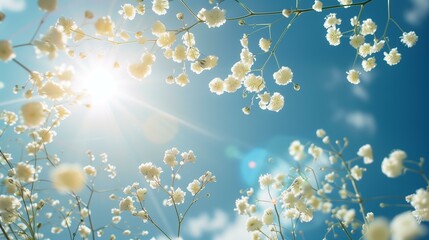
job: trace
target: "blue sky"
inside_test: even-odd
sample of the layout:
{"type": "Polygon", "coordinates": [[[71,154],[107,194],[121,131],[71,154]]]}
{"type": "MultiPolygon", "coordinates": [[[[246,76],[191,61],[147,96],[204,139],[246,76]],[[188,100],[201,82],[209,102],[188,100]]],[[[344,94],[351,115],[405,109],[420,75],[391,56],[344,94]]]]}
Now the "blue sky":
{"type": "MultiPolygon", "coordinates": [[[[424,186],[424,181],[409,172],[397,179],[387,179],[380,171],[381,160],[394,149],[404,149],[411,160],[429,156],[428,140],[429,130],[427,65],[429,30],[429,8],[424,0],[392,1],[392,16],[406,31],[414,30],[420,38],[415,47],[408,49],[399,42],[400,31],[392,25],[389,29],[392,46],[398,46],[403,58],[399,64],[390,68],[378,55],[378,66],[371,73],[362,75],[362,84],[355,86],[348,83],[345,72],[352,67],[355,54],[345,38],[339,47],[330,47],[325,38],[326,31],[323,27],[324,18],[329,12],[305,14],[296,21],[278,49],[279,63],[293,68],[295,81],[300,84],[301,90],[296,92],[289,86],[280,90],[285,97],[285,108],[279,113],[258,110],[256,105],[248,117],[240,109],[249,104],[250,98],[243,99],[240,93],[217,96],[209,91],[208,82],[215,77],[226,78],[232,64],[239,60],[240,46],[239,40],[243,33],[253,31],[250,27],[241,27],[235,22],[228,22],[220,28],[210,29],[202,25],[195,28],[196,41],[202,53],[219,55],[219,64],[214,70],[198,75],[190,74],[191,83],[184,88],[164,83],[166,75],[179,72],[182,66],[167,62],[160,56],[154,67],[152,75],[140,82],[133,80],[121,69],[113,75],[119,81],[118,94],[106,104],[87,109],[81,106],[72,106],[72,116],[65,121],[57,131],[58,135],[48,150],[59,153],[64,162],[86,164],[85,152],[89,149],[98,154],[106,151],[111,162],[118,167],[118,181],[98,183],[101,188],[115,188],[143,180],[137,168],[142,162],[151,161],[161,166],[164,150],[175,147],[182,151],[193,150],[199,159],[182,174],[183,185],[209,169],[217,176],[217,182],[206,189],[211,198],[203,199],[194,206],[185,225],[183,239],[237,239],[245,233],[244,221],[233,212],[234,202],[240,195],[240,189],[257,186],[257,177],[266,172],[286,170],[295,163],[287,153],[288,145],[295,139],[320,143],[315,134],[316,129],[324,128],[334,140],[346,136],[350,139],[349,156],[353,156],[361,145],[368,143],[373,146],[375,163],[369,167],[360,186],[364,196],[377,196],[381,190],[387,195],[405,196],[424,186]],[[249,160],[258,163],[255,169],[248,168],[249,160]],[[268,163],[267,158],[272,158],[274,163],[268,163]]],[[[6,22],[0,23],[0,39],[10,39],[16,44],[28,41],[43,14],[33,1],[11,1],[1,0],[0,9],[7,14],[6,22]]],[[[41,29],[41,34],[61,16],[69,17],[81,21],[84,10],[92,10],[96,16],[111,15],[114,20],[120,22],[119,9],[121,1],[82,0],[70,1],[60,1],[58,9],[49,15],[41,29]]],[[[14,95],[11,91],[16,82],[23,85],[28,74],[12,62],[0,64],[0,105],[1,109],[17,110],[23,102],[20,94],[14,95]]],[[[78,47],[90,53],[104,52],[109,58],[127,63],[151,47],[137,45],[114,47],[105,44],[93,45],[88,43],[78,47]]],[[[31,68],[46,72],[61,63],[77,63],[63,55],[52,62],[45,58],[35,59],[33,47],[16,50],[17,58],[31,68]]],[[[378,23],[380,32],[384,27],[386,15],[386,2],[378,0],[368,5],[362,16],[372,18],[378,23]]],[[[106,195],[101,194],[96,198],[97,204],[93,209],[99,219],[99,226],[107,223],[112,214],[104,209],[115,204],[106,200],[106,195]]],[[[294,6],[294,2],[264,1],[248,1],[251,8],[260,11],[270,11],[294,6]]],[[[131,23],[124,23],[122,28],[132,31],[148,29],[155,16],[148,7],[147,14],[131,23]]],[[[368,202],[369,209],[388,218],[408,209],[389,208],[380,210],[376,203],[368,202]]],[[[185,11],[177,1],[171,1],[171,13],[160,18],[168,25],[177,27],[173,12],[185,11]]],[[[227,17],[241,15],[234,1],[225,1],[219,7],[227,9],[227,17]]],[[[359,9],[337,10],[345,26],[349,20],[359,9]]],[[[3,140],[0,144],[11,151],[20,151],[13,139],[3,140]]],[[[303,228],[324,233],[323,223],[311,223],[303,228]]],[[[172,209],[161,207],[159,216],[168,220],[172,217],[172,209]]],[[[285,22],[273,26],[273,38],[277,38],[285,22]]],[[[267,80],[275,70],[275,63],[271,61],[266,71],[267,80]]],[[[150,229],[150,236],[158,236],[157,232],[147,225],[139,224],[140,230],[150,229]]],[[[85,62],[76,64],[76,70],[85,72],[88,66],[85,62]]],[[[208,3],[190,1],[194,10],[208,3]]],[[[266,17],[259,21],[271,22],[279,17],[266,17]]],[[[150,204],[156,209],[160,201],[154,199],[150,204]]],[[[252,42],[268,34],[262,31],[252,42]]],[[[304,239],[321,239],[308,234],[304,239]]],[[[130,219],[129,225],[136,224],[130,219]]]]}

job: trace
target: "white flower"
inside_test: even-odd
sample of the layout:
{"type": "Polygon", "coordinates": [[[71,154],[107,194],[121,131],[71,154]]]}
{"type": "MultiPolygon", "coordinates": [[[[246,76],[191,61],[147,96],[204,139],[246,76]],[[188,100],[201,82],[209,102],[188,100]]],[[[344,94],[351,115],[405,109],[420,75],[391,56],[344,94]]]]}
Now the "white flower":
{"type": "Polygon", "coordinates": [[[277,72],[273,73],[273,77],[275,80],[276,84],[281,85],[286,85],[292,82],[293,74],[292,70],[288,67],[284,67],[282,66],[277,72]]]}
{"type": "Polygon", "coordinates": [[[402,174],[404,168],[403,161],[404,161],[406,157],[406,153],[404,151],[400,150],[395,150],[390,154],[388,158],[384,158],[384,159],[381,166],[383,174],[384,174],[388,177],[393,178],[397,177],[402,174]]]}
{"type": "Polygon", "coordinates": [[[237,211],[239,215],[243,215],[248,213],[249,204],[248,203],[248,197],[243,196],[239,199],[236,199],[235,203],[236,209],[235,207],[234,211],[237,211]]]}
{"type": "Polygon", "coordinates": [[[183,191],[179,188],[175,189],[177,190],[171,190],[169,191],[170,197],[167,201],[167,205],[170,206],[175,205],[179,205],[184,203],[184,199],[186,194],[187,193],[183,191]]]}
{"type": "Polygon", "coordinates": [[[6,40],[0,40],[0,59],[5,62],[6,62],[13,59],[16,56],[14,52],[10,41],[6,40]]]}
{"type": "Polygon", "coordinates": [[[304,145],[301,144],[300,141],[296,140],[290,144],[288,151],[289,149],[289,154],[295,159],[293,160],[299,161],[303,159],[304,157],[304,145]]]}
{"type": "Polygon", "coordinates": [[[201,186],[199,181],[195,179],[196,180],[194,180],[190,183],[188,184],[187,189],[192,195],[193,196],[194,196],[201,190],[201,186]]]}
{"type": "Polygon", "coordinates": [[[176,46],[175,50],[174,50],[172,55],[173,61],[180,63],[185,60],[187,59],[187,50],[185,46],[181,44],[180,44],[176,46]]]}
{"type": "Polygon", "coordinates": [[[325,137],[326,133],[327,132],[323,129],[318,129],[316,132],[316,136],[320,138],[321,138],[325,137]]]}
{"type": "Polygon", "coordinates": [[[85,176],[81,168],[77,165],[71,165],[63,164],[53,170],[51,177],[53,183],[55,188],[59,191],[64,191],[79,192],[85,185],[85,176]]]}
{"type": "Polygon", "coordinates": [[[13,112],[4,110],[0,115],[0,119],[3,119],[5,124],[10,126],[14,125],[17,121],[18,120],[18,116],[13,112]]]}
{"type": "MultiPolygon", "coordinates": [[[[348,5],[352,4],[352,0],[338,0],[338,2],[342,5],[348,5]]],[[[345,8],[349,7],[350,6],[346,6],[345,8]]]]}
{"type": "Polygon", "coordinates": [[[196,157],[193,151],[191,150],[187,151],[189,152],[185,152],[181,153],[182,161],[185,163],[195,163],[196,159],[196,157]]]}
{"type": "Polygon", "coordinates": [[[367,240],[388,240],[390,235],[389,226],[387,221],[381,218],[376,218],[375,220],[368,224],[368,226],[363,226],[363,230],[364,238],[367,240]]]}
{"type": "Polygon", "coordinates": [[[109,37],[113,37],[114,35],[114,31],[115,25],[113,21],[111,20],[110,16],[105,16],[107,17],[102,17],[98,19],[95,23],[96,33],[100,35],[108,36],[109,37]]]}
{"type": "Polygon", "coordinates": [[[245,63],[241,61],[237,62],[231,67],[231,69],[232,75],[239,80],[243,79],[250,71],[251,66],[250,65],[245,63]]]}
{"type": "Polygon", "coordinates": [[[82,224],[80,225],[79,225],[78,229],[80,236],[84,239],[88,238],[91,233],[91,229],[88,227],[82,224]]]}
{"type": "Polygon", "coordinates": [[[37,132],[39,141],[40,144],[47,144],[52,142],[53,141],[53,137],[56,136],[56,132],[53,130],[49,128],[42,128],[37,132]]]}
{"type": "Polygon", "coordinates": [[[333,183],[335,179],[335,172],[331,172],[331,173],[325,175],[325,180],[331,183],[333,183]]]}
{"type": "Polygon", "coordinates": [[[232,93],[236,92],[240,87],[241,89],[241,80],[240,80],[236,78],[232,75],[229,75],[224,81],[224,88],[225,92],[232,93]]]}
{"type": "Polygon", "coordinates": [[[247,219],[246,226],[247,231],[250,232],[257,231],[261,229],[262,227],[262,222],[257,217],[253,216],[247,219]]]}
{"type": "Polygon", "coordinates": [[[265,225],[269,225],[273,224],[274,220],[274,213],[272,208],[269,208],[265,210],[262,216],[262,221],[265,225]]]}
{"type": "Polygon", "coordinates": [[[384,52],[384,60],[388,63],[386,64],[391,65],[389,66],[395,65],[399,63],[401,59],[401,55],[402,54],[398,53],[397,48],[392,48],[389,53],[384,52]]]}
{"type": "Polygon", "coordinates": [[[38,0],[38,5],[40,9],[46,12],[51,12],[55,10],[57,6],[57,0],[38,0]]]}
{"type": "Polygon", "coordinates": [[[213,78],[215,79],[211,80],[209,84],[210,92],[215,93],[218,95],[219,95],[223,94],[224,90],[224,81],[222,79],[218,78],[213,78]]]}
{"type": "Polygon", "coordinates": [[[358,156],[363,157],[364,164],[371,164],[373,161],[373,153],[371,145],[367,144],[361,146],[358,151],[357,154],[358,156]]]}
{"type": "Polygon", "coordinates": [[[188,47],[192,47],[194,46],[196,42],[195,41],[195,37],[193,33],[189,32],[185,32],[182,37],[183,44],[184,44],[188,47]]]}
{"type": "Polygon", "coordinates": [[[308,152],[311,156],[312,154],[313,159],[317,159],[323,152],[323,149],[314,145],[315,144],[311,144],[309,148],[308,147],[308,152]]]}
{"type": "Polygon", "coordinates": [[[259,178],[259,182],[261,190],[262,189],[266,189],[264,188],[268,187],[274,183],[275,181],[271,175],[272,174],[264,174],[266,175],[261,175],[259,178]]]}
{"type": "Polygon", "coordinates": [[[39,102],[29,102],[31,103],[24,104],[21,108],[21,114],[25,125],[29,127],[37,127],[44,123],[45,119],[45,113],[43,104],[39,102]]]}
{"type": "Polygon", "coordinates": [[[270,48],[272,41],[270,39],[260,38],[259,42],[259,46],[264,52],[268,52],[270,48]]]}
{"type": "Polygon", "coordinates": [[[59,18],[56,24],[56,27],[60,29],[64,32],[67,37],[71,37],[71,35],[73,32],[73,31],[77,29],[77,25],[76,24],[72,19],[69,19],[62,17],[60,18],[59,18]]]}
{"type": "Polygon", "coordinates": [[[165,32],[158,35],[158,39],[156,40],[156,44],[160,47],[164,49],[170,47],[176,40],[176,34],[173,32],[165,32]]]}
{"type": "Polygon", "coordinates": [[[159,35],[166,32],[166,27],[161,21],[157,20],[152,26],[152,34],[156,36],[160,36],[159,35]]]}
{"type": "Polygon", "coordinates": [[[264,79],[260,76],[255,76],[254,74],[251,74],[247,75],[244,81],[244,86],[245,86],[247,91],[252,92],[258,92],[265,88],[265,84],[264,79]]]}
{"type": "Polygon", "coordinates": [[[390,224],[390,230],[392,234],[392,240],[410,240],[415,239],[425,234],[426,233],[426,229],[423,225],[418,222],[411,212],[407,211],[408,212],[405,212],[395,216],[390,224]]]}
{"type": "Polygon", "coordinates": [[[411,206],[413,206],[415,210],[411,213],[417,218],[418,221],[429,221],[429,193],[426,189],[421,188],[415,191],[417,193],[407,196],[405,201],[410,202],[411,206]]]}
{"type": "Polygon", "coordinates": [[[360,78],[359,80],[360,74],[360,72],[354,69],[352,69],[347,72],[347,79],[350,83],[355,84],[355,85],[360,83],[360,78]]]}
{"type": "Polygon", "coordinates": [[[321,1],[317,0],[315,0],[313,6],[312,4],[312,9],[316,11],[316,12],[320,12],[322,11],[323,3],[321,1]]]}
{"type": "Polygon", "coordinates": [[[186,86],[189,82],[189,80],[187,74],[183,72],[184,73],[179,74],[175,79],[176,84],[177,84],[182,87],[186,86]]]}
{"type": "Polygon", "coordinates": [[[0,195],[0,220],[5,224],[10,224],[14,222],[18,217],[18,213],[17,210],[21,208],[21,204],[19,200],[16,197],[7,195],[0,195]]]}
{"type": "Polygon", "coordinates": [[[361,35],[354,35],[350,37],[350,42],[349,42],[352,47],[356,49],[357,49],[363,44],[365,40],[363,36],[361,35]]]}
{"type": "Polygon", "coordinates": [[[145,53],[138,62],[128,65],[128,73],[134,78],[138,80],[141,80],[151,74],[152,68],[152,66],[156,59],[155,55],[154,55],[150,53],[145,53]]]}
{"type": "Polygon", "coordinates": [[[134,205],[134,201],[131,196],[127,196],[129,197],[124,198],[120,201],[119,206],[120,211],[127,211],[132,212],[136,209],[134,205]]]}
{"type": "Polygon", "coordinates": [[[362,23],[361,30],[361,34],[364,36],[368,35],[372,35],[376,32],[377,28],[377,26],[373,21],[373,20],[369,18],[369,19],[364,20],[362,23]]]}
{"type": "Polygon", "coordinates": [[[191,64],[191,70],[196,73],[199,74],[205,70],[209,70],[213,68],[217,65],[218,57],[211,55],[210,55],[203,59],[201,59],[191,64]]]}
{"type": "Polygon", "coordinates": [[[331,13],[325,17],[324,27],[327,29],[333,27],[335,28],[336,25],[340,25],[342,20],[337,18],[335,13],[331,13]]]}
{"type": "Polygon", "coordinates": [[[360,46],[358,50],[359,54],[359,55],[363,57],[364,58],[371,54],[372,52],[372,48],[370,44],[369,43],[365,43],[361,45],[360,46]]]}
{"type": "Polygon", "coordinates": [[[148,163],[144,163],[139,166],[139,170],[145,177],[147,181],[151,181],[154,180],[159,179],[162,169],[159,167],[157,167],[150,162],[148,163]]]}
{"type": "Polygon", "coordinates": [[[35,179],[35,170],[33,166],[32,165],[21,162],[19,162],[15,168],[16,177],[21,181],[26,182],[32,182],[37,179],[35,179]]]}
{"type": "Polygon", "coordinates": [[[351,171],[351,175],[354,179],[358,181],[362,179],[363,175],[363,172],[367,170],[364,168],[360,168],[360,167],[356,165],[349,171],[351,171]]]}
{"type": "Polygon", "coordinates": [[[289,9],[283,9],[282,11],[282,15],[287,18],[293,13],[293,11],[289,9]]]}
{"type": "Polygon", "coordinates": [[[276,92],[271,96],[269,105],[267,107],[268,110],[277,112],[281,110],[284,106],[284,98],[280,93],[276,92]]]}
{"type": "Polygon", "coordinates": [[[372,47],[372,53],[376,53],[380,51],[384,46],[385,42],[384,40],[379,41],[375,39],[374,38],[374,43],[372,47]]]}
{"type": "Polygon", "coordinates": [[[117,12],[121,15],[122,15],[123,18],[127,20],[133,20],[135,17],[136,13],[136,9],[133,5],[129,4],[125,4],[121,6],[122,9],[117,12]]]}
{"type": "Polygon", "coordinates": [[[219,27],[223,25],[226,21],[225,16],[225,10],[221,10],[220,8],[216,6],[211,10],[207,10],[203,8],[199,11],[198,16],[201,19],[206,23],[209,28],[219,27]]]}
{"type": "Polygon", "coordinates": [[[97,175],[97,171],[96,168],[90,165],[88,165],[83,168],[83,169],[86,174],[90,176],[95,176],[97,175]]]}
{"type": "Polygon", "coordinates": [[[169,1],[167,0],[153,0],[152,3],[152,9],[156,14],[160,15],[164,15],[166,14],[168,9],[169,9],[169,1]]]}
{"type": "Polygon", "coordinates": [[[54,101],[57,101],[62,99],[66,93],[62,86],[59,84],[55,82],[51,81],[48,81],[38,90],[40,95],[54,101]]]}
{"type": "Polygon", "coordinates": [[[375,57],[372,57],[362,61],[362,66],[364,70],[364,71],[368,72],[375,68],[377,66],[375,57]]]}
{"type": "Polygon", "coordinates": [[[67,46],[67,35],[63,32],[63,28],[61,27],[50,27],[47,33],[39,40],[34,41],[33,44],[35,48],[37,56],[45,55],[49,55],[48,56],[51,60],[57,56],[57,51],[60,50],[65,50],[67,46]]]}
{"type": "Polygon", "coordinates": [[[402,43],[403,43],[408,47],[410,48],[414,46],[416,43],[418,39],[418,36],[414,33],[416,32],[413,31],[409,32],[403,32],[402,36],[400,38],[402,43]]]}
{"type": "Polygon", "coordinates": [[[326,36],[326,38],[328,41],[330,45],[334,46],[338,46],[340,44],[340,40],[342,36],[341,30],[333,27],[329,28],[328,28],[326,36]]]}

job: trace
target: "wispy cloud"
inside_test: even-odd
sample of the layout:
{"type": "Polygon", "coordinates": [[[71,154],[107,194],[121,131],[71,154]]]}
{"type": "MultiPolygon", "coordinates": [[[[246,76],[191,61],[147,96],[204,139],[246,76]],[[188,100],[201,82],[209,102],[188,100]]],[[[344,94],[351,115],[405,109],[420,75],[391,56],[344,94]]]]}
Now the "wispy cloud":
{"type": "Polygon", "coordinates": [[[422,24],[422,23],[428,15],[429,13],[429,1],[427,0],[411,0],[413,7],[409,10],[405,12],[405,18],[407,22],[413,25],[417,25],[422,24]]]}
{"type": "Polygon", "coordinates": [[[226,227],[229,221],[228,214],[221,210],[215,210],[215,211],[212,217],[207,213],[202,214],[197,217],[189,219],[186,228],[188,234],[194,238],[200,239],[204,233],[212,233],[217,232],[226,227]]]}
{"type": "Polygon", "coordinates": [[[366,132],[370,134],[374,134],[376,131],[376,120],[374,116],[370,113],[368,113],[360,111],[343,111],[339,110],[335,115],[335,120],[340,122],[344,122],[347,126],[352,128],[358,131],[362,131],[366,132]]]}
{"type": "Polygon", "coordinates": [[[26,4],[25,0],[0,0],[0,10],[5,11],[21,11],[25,9],[26,4]]]}

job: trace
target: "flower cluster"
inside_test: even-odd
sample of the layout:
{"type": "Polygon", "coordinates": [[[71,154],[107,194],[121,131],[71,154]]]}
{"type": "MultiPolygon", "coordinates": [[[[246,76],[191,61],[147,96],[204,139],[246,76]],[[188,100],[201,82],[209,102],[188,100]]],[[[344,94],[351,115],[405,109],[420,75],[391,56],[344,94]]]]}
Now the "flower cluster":
{"type": "MultiPolygon", "coordinates": [[[[326,219],[327,231],[324,240],[331,234],[335,237],[341,236],[335,228],[344,233],[349,239],[360,238],[371,240],[408,239],[415,239],[425,234],[425,227],[419,222],[429,220],[429,192],[425,189],[418,189],[415,194],[410,195],[405,198],[415,210],[411,212],[398,213],[391,222],[380,216],[375,217],[374,212],[365,212],[366,197],[360,194],[359,185],[364,178],[365,168],[359,166],[360,160],[365,165],[370,165],[375,161],[371,145],[365,144],[358,149],[355,156],[348,161],[345,157],[345,149],[350,145],[346,137],[342,141],[336,140],[333,144],[322,128],[316,131],[317,137],[321,139],[325,147],[319,147],[312,143],[303,144],[297,140],[293,141],[289,147],[289,156],[298,163],[296,169],[291,172],[284,172],[273,177],[270,173],[259,176],[259,190],[255,192],[252,188],[246,191],[245,195],[235,201],[235,211],[240,215],[247,216],[246,229],[253,234],[253,239],[284,239],[295,238],[299,230],[299,223],[311,222],[318,211],[317,217],[326,219]],[[314,163],[306,164],[306,152],[312,157],[314,163]],[[283,230],[288,228],[292,229],[291,233],[283,230]],[[316,170],[312,166],[316,166],[320,170],[316,170]],[[300,174],[294,177],[296,173],[300,174]]],[[[388,176],[393,177],[391,173],[396,176],[396,167],[385,167],[386,162],[394,162],[389,165],[401,164],[401,168],[398,173],[402,173],[404,159],[406,159],[406,153],[400,150],[395,150],[383,161],[382,172],[388,176]]],[[[380,203],[380,207],[387,207],[386,203],[380,203]]]]}
{"type": "MultiPolygon", "coordinates": [[[[216,178],[209,170],[198,178],[193,180],[187,185],[186,189],[176,186],[181,178],[180,173],[183,167],[190,163],[195,163],[196,157],[192,150],[181,153],[176,147],[165,151],[163,162],[166,167],[171,169],[171,178],[167,180],[170,185],[161,182],[163,169],[150,162],[143,163],[139,166],[139,170],[148,184],[149,188],[163,192],[167,197],[163,202],[164,206],[173,207],[176,211],[178,222],[178,234],[180,235],[181,224],[192,205],[196,203],[199,199],[199,195],[205,188],[207,184],[216,182],[216,178]],[[187,191],[192,197],[191,201],[186,201],[187,191]],[[179,210],[180,205],[185,205],[183,211],[179,210]]],[[[118,224],[121,220],[121,213],[128,212],[144,221],[150,223],[160,230],[168,239],[169,237],[158,224],[156,218],[156,214],[148,209],[146,202],[148,192],[148,188],[140,187],[140,183],[136,182],[131,185],[126,186],[122,191],[126,196],[122,197],[119,203],[119,208],[112,210],[112,224],[118,224]]]]}

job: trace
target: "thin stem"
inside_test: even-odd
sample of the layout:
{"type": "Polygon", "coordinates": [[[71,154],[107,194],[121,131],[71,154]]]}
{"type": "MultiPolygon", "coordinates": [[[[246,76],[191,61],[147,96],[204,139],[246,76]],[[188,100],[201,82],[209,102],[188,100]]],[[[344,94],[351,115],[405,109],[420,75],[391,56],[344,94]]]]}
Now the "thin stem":
{"type": "Polygon", "coordinates": [[[184,0],[180,0],[180,1],[185,7],[198,21],[200,20],[196,14],[191,10],[193,9],[190,9],[190,8],[184,0]]]}
{"type": "Polygon", "coordinates": [[[30,44],[31,44],[36,37],[39,31],[45,20],[49,14],[50,13],[46,13],[42,18],[37,28],[30,41],[29,40],[30,44]]]}
{"type": "Polygon", "coordinates": [[[0,220],[0,225],[1,231],[2,231],[4,235],[7,240],[11,240],[10,239],[1,222],[0,220]]]}
{"type": "Polygon", "coordinates": [[[12,58],[12,61],[19,65],[21,67],[30,74],[32,73],[32,71],[19,61],[18,60],[14,58],[13,60],[12,58]]]}

